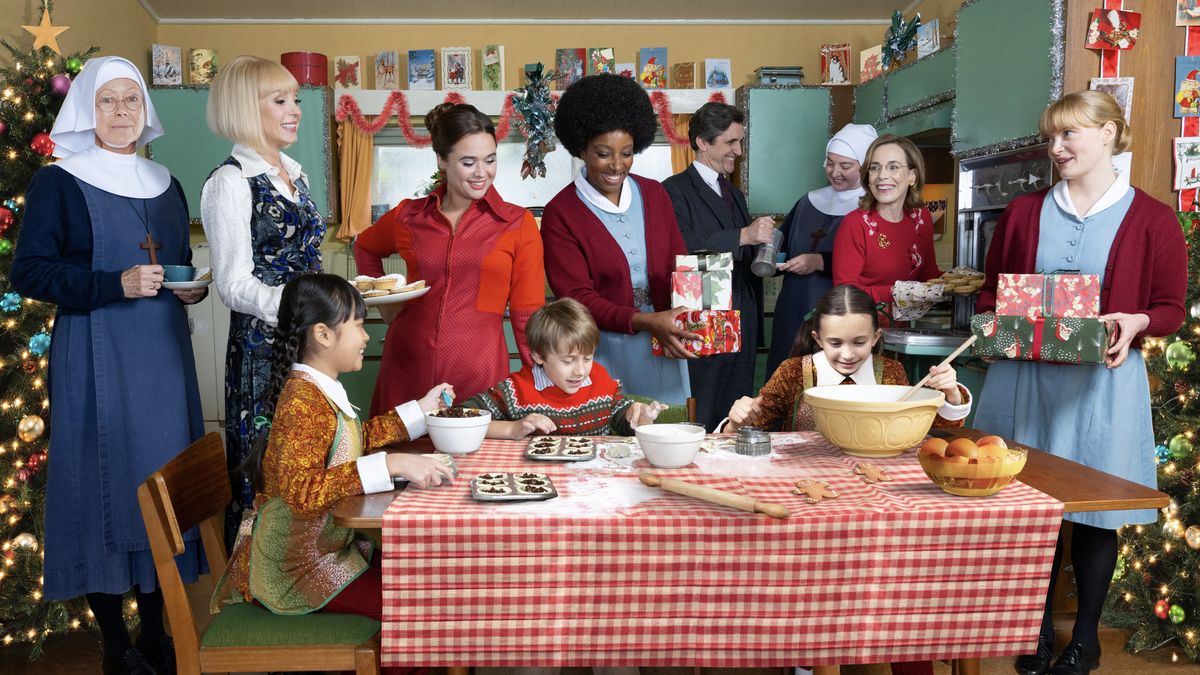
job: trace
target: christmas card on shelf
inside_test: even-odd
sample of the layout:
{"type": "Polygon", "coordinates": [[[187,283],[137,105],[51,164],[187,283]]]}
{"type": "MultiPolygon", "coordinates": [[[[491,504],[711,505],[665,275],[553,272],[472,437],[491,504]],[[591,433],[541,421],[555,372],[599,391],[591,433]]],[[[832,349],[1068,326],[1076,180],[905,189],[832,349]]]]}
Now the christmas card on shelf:
{"type": "Polygon", "coordinates": [[[399,90],[398,55],[397,51],[384,51],[376,54],[375,61],[375,73],[374,88],[384,90],[399,90]]]}
{"type": "Polygon", "coordinates": [[[614,48],[588,48],[587,53],[587,75],[594,75],[604,73],[613,73],[615,63],[614,48]]]}
{"type": "Polygon", "coordinates": [[[505,91],[504,64],[504,46],[495,44],[484,45],[481,54],[481,71],[482,89],[489,91],[505,91]]]}
{"type": "Polygon", "coordinates": [[[437,89],[436,78],[436,57],[433,49],[425,49],[421,50],[408,50],[408,89],[413,90],[433,90],[437,89]]]}
{"type": "Polygon", "coordinates": [[[206,85],[211,83],[218,71],[218,55],[216,50],[199,48],[191,48],[189,54],[190,85],[206,85]]]}
{"type": "Polygon", "coordinates": [[[563,91],[576,81],[584,77],[586,69],[586,48],[561,48],[556,50],[555,69],[562,77],[557,80],[557,90],[563,91]]]}
{"type": "Polygon", "coordinates": [[[860,83],[864,83],[882,74],[882,43],[864,50],[860,54],[860,83]]]}
{"type": "Polygon", "coordinates": [[[356,56],[337,56],[334,60],[334,83],[335,89],[361,89],[361,57],[356,56]]]}
{"type": "Polygon", "coordinates": [[[705,88],[714,89],[731,87],[731,60],[720,58],[705,59],[705,88]]]}
{"type": "Polygon", "coordinates": [[[828,85],[837,85],[850,84],[848,65],[850,61],[850,43],[837,43],[835,44],[822,44],[820,49],[821,83],[828,85]]]}
{"type": "Polygon", "coordinates": [[[442,90],[468,90],[473,88],[472,54],[470,47],[451,47],[441,49],[442,63],[442,90]]]}
{"type": "Polygon", "coordinates": [[[940,25],[940,19],[934,19],[928,23],[918,26],[917,31],[917,55],[919,59],[936,52],[941,48],[939,31],[940,25]]]}
{"type": "Polygon", "coordinates": [[[695,88],[695,78],[696,62],[679,62],[671,65],[670,87],[676,89],[691,89],[695,88]]]}
{"type": "Polygon", "coordinates": [[[157,86],[167,86],[182,85],[182,78],[183,72],[181,47],[155,44],[151,47],[152,67],[152,85],[157,86]]]}
{"type": "Polygon", "coordinates": [[[667,60],[667,48],[643,48],[639,50],[639,70],[638,80],[646,89],[659,89],[668,87],[667,60]]]}
{"type": "Polygon", "coordinates": [[[635,73],[636,64],[632,63],[617,63],[614,67],[614,71],[617,75],[630,78],[635,78],[636,72],[635,73]]]}

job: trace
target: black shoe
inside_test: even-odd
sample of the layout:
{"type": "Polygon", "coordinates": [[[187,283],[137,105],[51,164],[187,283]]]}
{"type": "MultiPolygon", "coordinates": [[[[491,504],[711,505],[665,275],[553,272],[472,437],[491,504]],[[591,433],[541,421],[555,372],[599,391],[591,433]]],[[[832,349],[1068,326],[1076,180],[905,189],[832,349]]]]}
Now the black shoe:
{"type": "Polygon", "coordinates": [[[175,651],[173,641],[169,636],[164,635],[160,638],[147,643],[139,640],[136,645],[148,664],[156,671],[157,675],[175,675],[177,671],[175,651]]]}
{"type": "Polygon", "coordinates": [[[1040,634],[1035,653],[1023,655],[1017,658],[1014,665],[1015,671],[1021,675],[1046,675],[1050,668],[1054,657],[1053,652],[1054,642],[1053,637],[1040,634]]]}
{"type": "Polygon", "coordinates": [[[102,675],[156,675],[155,671],[138,650],[131,646],[124,649],[121,653],[111,656],[105,655],[102,661],[102,675]]]}
{"type": "Polygon", "coordinates": [[[1073,641],[1061,654],[1050,671],[1051,675],[1085,675],[1099,668],[1100,650],[1090,653],[1086,651],[1082,644],[1073,641]]]}

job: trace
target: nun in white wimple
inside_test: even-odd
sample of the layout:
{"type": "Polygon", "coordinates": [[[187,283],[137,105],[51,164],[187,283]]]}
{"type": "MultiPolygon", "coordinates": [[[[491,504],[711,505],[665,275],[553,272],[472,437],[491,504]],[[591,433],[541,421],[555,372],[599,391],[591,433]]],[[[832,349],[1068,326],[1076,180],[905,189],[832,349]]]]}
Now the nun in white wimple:
{"type": "Polygon", "coordinates": [[[781,291],[776,303],[771,343],[766,370],[768,379],[780,363],[789,356],[797,332],[804,323],[804,317],[820,298],[832,288],[832,255],[834,236],[843,217],[858,206],[859,199],[865,192],[861,184],[860,164],[877,133],[870,125],[848,124],[835,134],[827,144],[824,168],[829,185],[809,192],[799,200],[786,217],[781,227],[784,238],[782,250],[786,252],[786,260],[779,268],[784,275],[781,291]]]}
{"type": "MultiPolygon", "coordinates": [[[[174,672],[174,651],[163,625],[162,598],[135,493],[139,484],[203,434],[201,407],[184,303],[200,300],[205,293],[161,290],[162,264],[190,264],[188,215],[181,187],[164,167],[139,156],[136,149],[163,133],[139,71],[125,58],[103,57],[89,60],[71,86],[50,134],[60,161],[37,171],[26,193],[26,209],[11,274],[13,291],[58,306],[49,356],[50,433],[44,545],[44,592],[47,599],[62,600],[85,595],[104,637],[104,673],[174,672]],[[136,647],[125,632],[121,595],[132,588],[136,592],[142,627],[136,647]]],[[[198,545],[177,560],[184,580],[194,580],[201,565],[198,545]]]]}

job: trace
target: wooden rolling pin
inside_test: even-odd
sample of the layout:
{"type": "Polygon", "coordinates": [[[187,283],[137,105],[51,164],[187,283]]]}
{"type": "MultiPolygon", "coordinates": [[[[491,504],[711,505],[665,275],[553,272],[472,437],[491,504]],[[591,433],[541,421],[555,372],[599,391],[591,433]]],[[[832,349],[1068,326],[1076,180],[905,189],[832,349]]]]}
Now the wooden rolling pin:
{"type": "Polygon", "coordinates": [[[737,494],[724,490],[702,486],[676,479],[660,477],[654,474],[642,473],[638,478],[647,486],[656,487],[685,496],[754,513],[761,513],[777,519],[786,519],[790,514],[784,505],[759,501],[753,497],[737,494]]]}

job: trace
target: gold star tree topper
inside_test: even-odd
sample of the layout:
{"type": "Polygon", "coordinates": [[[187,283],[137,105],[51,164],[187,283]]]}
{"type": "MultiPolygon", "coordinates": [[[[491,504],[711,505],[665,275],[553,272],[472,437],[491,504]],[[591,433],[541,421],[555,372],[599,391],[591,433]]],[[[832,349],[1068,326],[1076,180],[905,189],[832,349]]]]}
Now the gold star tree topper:
{"type": "Polygon", "coordinates": [[[35,36],[34,49],[39,49],[44,46],[48,46],[53,51],[60,56],[62,56],[57,40],[58,35],[71,27],[69,26],[52,26],[49,9],[43,5],[43,14],[40,24],[35,26],[25,25],[21,27],[35,36]]]}

